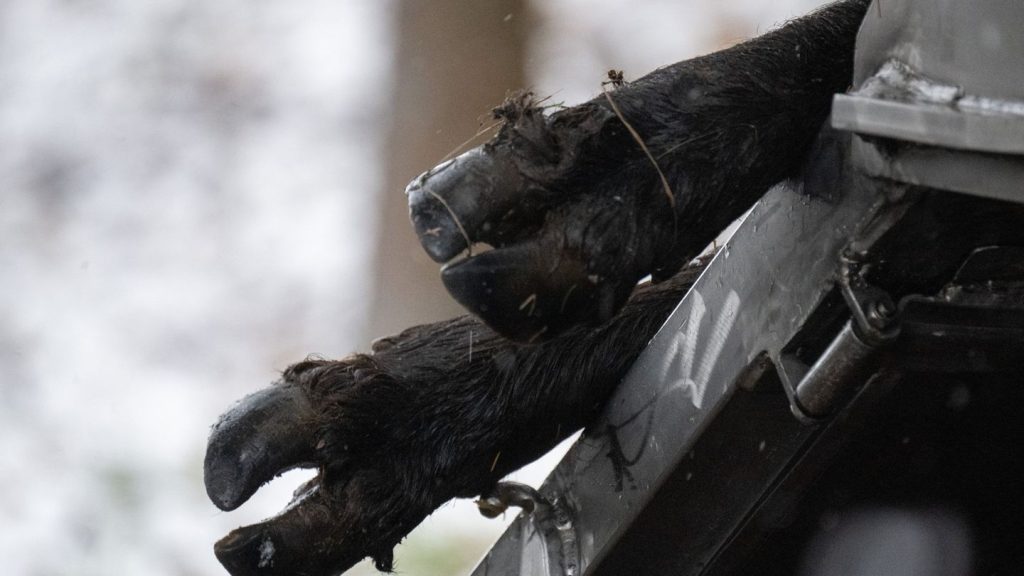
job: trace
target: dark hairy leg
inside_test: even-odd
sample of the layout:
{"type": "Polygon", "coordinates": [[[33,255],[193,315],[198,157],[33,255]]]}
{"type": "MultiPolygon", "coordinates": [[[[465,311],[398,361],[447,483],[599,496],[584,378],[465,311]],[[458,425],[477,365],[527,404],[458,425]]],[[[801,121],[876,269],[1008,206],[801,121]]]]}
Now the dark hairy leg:
{"type": "Polygon", "coordinates": [[[446,287],[461,304],[503,335],[522,341],[540,341],[582,322],[604,322],[621,306],[637,281],[648,274],[661,279],[677,271],[776,182],[795,175],[830,108],[833,93],[846,91],[851,80],[855,37],[869,0],[842,0],[766,34],[723,51],[668,66],[583,104],[548,114],[527,95],[514,98],[494,111],[504,124],[492,141],[422,174],[407,187],[412,221],[427,253],[438,262],[450,262],[441,273],[446,287]],[[496,249],[460,259],[456,257],[479,242],[496,249]]]}
{"type": "Polygon", "coordinates": [[[235,509],[275,474],[296,466],[318,467],[318,476],[298,490],[294,503],[273,520],[237,529],[217,543],[215,552],[231,574],[338,574],[368,555],[389,569],[392,547],[435,508],[452,497],[491,494],[500,477],[532,460],[590,420],[696,276],[695,267],[675,272],[773,183],[795,174],[830,106],[832,93],[846,89],[851,75],[854,36],[869,0],[845,0],[732,49],[667,67],[583,105],[547,115],[530,100],[511,101],[497,111],[506,123],[493,141],[421,176],[408,190],[413,221],[428,253],[446,262],[475,242],[489,243],[495,249],[448,265],[442,276],[451,293],[484,322],[469,317],[413,328],[376,344],[371,355],[356,355],[340,361],[306,360],[286,370],[280,382],[241,401],[214,426],[206,453],[205,480],[209,497],[223,510],[235,509]],[[649,272],[662,282],[639,289],[624,306],[638,279],[649,272]],[[535,344],[515,344],[499,333],[535,344]]]}
{"type": "Polygon", "coordinates": [[[293,467],[317,467],[320,474],[297,492],[294,502],[281,515],[259,524],[235,530],[215,545],[216,554],[232,575],[307,574],[338,574],[365,557],[372,556],[380,569],[390,570],[392,548],[427,515],[450,498],[490,494],[501,477],[533,460],[590,421],[643,348],[704,267],[695,263],[667,282],[639,287],[629,302],[611,321],[595,329],[578,327],[540,345],[522,345],[504,339],[471,316],[415,327],[375,344],[373,353],[336,360],[307,360],[287,368],[279,382],[242,400],[213,427],[205,463],[205,480],[209,497],[224,511],[238,507],[264,483],[293,467]]]}

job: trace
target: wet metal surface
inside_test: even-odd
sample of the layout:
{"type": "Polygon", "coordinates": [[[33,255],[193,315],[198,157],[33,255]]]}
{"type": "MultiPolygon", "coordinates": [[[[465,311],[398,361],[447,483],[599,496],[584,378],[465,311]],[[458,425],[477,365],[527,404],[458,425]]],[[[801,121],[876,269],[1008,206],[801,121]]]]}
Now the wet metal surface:
{"type": "Polygon", "coordinates": [[[1004,100],[964,93],[959,86],[941,83],[922,76],[900,61],[889,61],[855,93],[835,95],[832,113],[832,127],[862,134],[892,138],[923,144],[966,150],[1006,154],[1024,154],[1024,100],[1004,100]]]}
{"type": "Polygon", "coordinates": [[[1024,4],[1007,0],[976,0],[969,2],[958,0],[876,0],[868,11],[858,37],[854,86],[861,86],[882,67],[884,62],[895,59],[908,64],[923,76],[940,83],[958,86],[965,95],[976,95],[994,99],[1024,101],[1024,60],[1020,56],[1024,51],[1024,4]]]}
{"type": "Polygon", "coordinates": [[[854,165],[869,175],[909,184],[1003,200],[1017,200],[1024,194],[1024,155],[999,155],[921,146],[902,148],[887,154],[882,152],[876,146],[855,138],[851,149],[854,165]]]}

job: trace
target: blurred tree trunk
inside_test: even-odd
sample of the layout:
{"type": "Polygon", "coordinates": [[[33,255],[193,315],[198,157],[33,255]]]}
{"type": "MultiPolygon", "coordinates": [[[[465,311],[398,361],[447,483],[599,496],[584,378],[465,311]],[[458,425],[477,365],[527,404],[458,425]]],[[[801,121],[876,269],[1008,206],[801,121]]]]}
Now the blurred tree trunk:
{"type": "Polygon", "coordinates": [[[439,277],[439,265],[430,260],[419,246],[409,223],[404,188],[411,179],[441,161],[446,155],[490,122],[489,110],[502,102],[508,91],[523,87],[524,36],[528,17],[525,0],[403,0],[398,3],[396,60],[391,95],[391,126],[385,144],[383,190],[375,260],[374,297],[368,327],[370,338],[394,333],[410,325],[454,316],[463,312],[445,292],[439,277]]]}

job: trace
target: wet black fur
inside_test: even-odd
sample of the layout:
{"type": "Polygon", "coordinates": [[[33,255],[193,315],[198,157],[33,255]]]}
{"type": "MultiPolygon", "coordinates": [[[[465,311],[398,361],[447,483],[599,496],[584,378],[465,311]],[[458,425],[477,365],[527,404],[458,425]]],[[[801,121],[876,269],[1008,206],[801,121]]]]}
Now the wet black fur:
{"type": "MultiPolygon", "coordinates": [[[[316,424],[322,470],[321,485],[359,483],[365,500],[356,504],[359,515],[372,520],[376,528],[364,548],[382,555],[434,509],[453,497],[472,497],[489,492],[500,478],[532,461],[592,419],[631,364],[703,268],[703,262],[688,268],[669,281],[640,287],[619,315],[597,329],[577,328],[558,338],[538,345],[525,345],[506,340],[471,316],[419,326],[375,343],[373,355],[360,354],[338,361],[310,359],[287,368],[281,385],[301,385],[317,408],[316,424]]],[[[345,534],[346,544],[352,547],[351,534],[345,534]]]]}
{"type": "MultiPolygon", "coordinates": [[[[640,191],[632,210],[649,219],[636,225],[654,225],[661,236],[651,242],[651,262],[636,262],[639,275],[652,265],[670,275],[709,243],[720,231],[743,212],[773,184],[795,175],[831,106],[831,95],[845,91],[851,83],[855,34],[869,1],[857,0],[838,3],[791,24],[725,50],[667,66],[589,102],[545,117],[537,107],[507,115],[508,104],[500,109],[507,122],[490,147],[502,146],[506,140],[514,148],[520,173],[544,186],[553,197],[541,208],[548,209],[565,202],[565,195],[616,196],[623,200],[634,191],[640,191]],[[651,162],[608,102],[609,96],[646,145],[670,183],[675,209],[669,211],[669,202],[651,162]]],[[[621,227],[630,209],[621,208],[604,222],[610,233],[621,227]]],[[[621,231],[612,235],[621,240],[621,231]]]]}
{"type": "MultiPolygon", "coordinates": [[[[499,247],[516,243],[561,220],[567,222],[560,245],[588,251],[587,273],[615,279],[613,302],[599,311],[605,323],[594,328],[566,322],[559,337],[534,345],[512,343],[472,316],[416,327],[375,343],[372,352],[337,361],[309,359],[287,369],[280,386],[300,386],[312,401],[321,474],[313,482],[325,495],[316,512],[338,518],[330,533],[311,535],[310,547],[286,558],[301,556],[304,573],[331,574],[346,569],[357,558],[373,555],[382,569],[390,569],[391,548],[435,508],[453,497],[472,497],[489,491],[500,478],[536,458],[593,419],[620,379],[699,273],[699,266],[676,272],[774,183],[795,175],[830,107],[831,95],[845,90],[852,76],[853,41],[869,0],[846,0],[773,32],[721,52],[669,66],[609,93],[624,117],[637,130],[671,184],[673,200],[668,199],[655,170],[604,94],[583,105],[548,115],[528,100],[508,105],[497,112],[507,121],[489,149],[507,150],[532,194],[521,197],[522,210],[495,222],[486,239],[499,247]],[[639,277],[652,272],[666,281],[632,290],[639,277]]],[[[288,573],[289,565],[265,570],[236,568],[236,574],[288,573]]],[[[565,309],[568,294],[554,293],[565,309]]]]}
{"type": "MultiPolygon", "coordinates": [[[[537,102],[517,96],[495,111],[504,123],[498,135],[481,149],[498,176],[490,182],[476,178],[469,190],[445,185],[457,180],[445,172],[426,173],[416,183],[438,195],[449,195],[449,211],[463,223],[460,234],[449,237],[447,250],[437,250],[439,240],[418,229],[424,244],[434,246],[438,257],[458,253],[468,239],[496,246],[496,250],[447,266],[443,278],[455,298],[505,336],[526,341],[552,336],[572,324],[606,320],[621,306],[638,280],[651,273],[658,279],[671,276],[776,182],[795,176],[830,108],[832,95],[846,90],[852,78],[854,37],[868,4],[867,0],[849,0],[829,6],[779,29],[726,50],[671,65],[603,94],[584,104],[547,115],[537,102]],[[536,305],[521,306],[530,297],[536,305]]],[[[414,220],[434,204],[431,196],[410,199],[414,220]]]]}

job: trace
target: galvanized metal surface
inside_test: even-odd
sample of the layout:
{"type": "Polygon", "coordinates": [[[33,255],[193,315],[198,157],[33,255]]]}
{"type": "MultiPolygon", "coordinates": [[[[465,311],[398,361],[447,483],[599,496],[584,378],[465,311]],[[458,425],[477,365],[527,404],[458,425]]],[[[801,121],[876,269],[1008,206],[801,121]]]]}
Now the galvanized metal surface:
{"type": "Polygon", "coordinates": [[[1019,104],[1021,109],[998,114],[990,111],[982,113],[970,111],[961,108],[921,102],[885,100],[857,94],[835,96],[833,108],[833,127],[868,135],[887,137],[918,143],[958,149],[1007,154],[1024,154],[1024,103],[1019,104]]]}
{"type": "Polygon", "coordinates": [[[997,99],[965,93],[961,87],[942,83],[923,76],[903,61],[889,60],[853,93],[835,95],[832,112],[832,126],[838,129],[949,148],[1005,154],[1024,154],[1024,100],[997,99]]]}
{"type": "Polygon", "coordinates": [[[897,60],[906,64],[922,76],[943,84],[957,86],[964,94],[1009,101],[1024,101],[1024,37],[1024,5],[1014,0],[876,0],[868,10],[858,38],[855,65],[854,86],[860,86],[877,73],[887,61],[897,60]]]}
{"type": "Polygon", "coordinates": [[[1024,3],[999,0],[961,2],[954,0],[877,0],[867,13],[858,38],[853,93],[835,96],[831,122],[835,128],[871,137],[890,139],[895,145],[884,150],[858,142],[854,146],[855,165],[870,175],[911,184],[1002,199],[1015,199],[1024,193],[1024,57],[1024,3]]]}
{"type": "Polygon", "coordinates": [[[951,150],[937,147],[914,146],[884,152],[874,145],[855,138],[851,150],[853,164],[867,175],[912,185],[964,193],[996,199],[1018,201],[1024,197],[1024,156],[1001,155],[951,150]]]}

